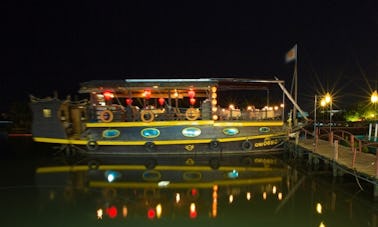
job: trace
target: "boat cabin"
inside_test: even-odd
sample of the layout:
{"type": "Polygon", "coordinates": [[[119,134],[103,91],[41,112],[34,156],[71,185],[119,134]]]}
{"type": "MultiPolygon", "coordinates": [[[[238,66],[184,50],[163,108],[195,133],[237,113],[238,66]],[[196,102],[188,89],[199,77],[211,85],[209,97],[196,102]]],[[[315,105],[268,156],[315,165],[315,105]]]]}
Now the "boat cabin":
{"type": "Polygon", "coordinates": [[[284,97],[282,94],[282,101],[274,105],[270,105],[269,98],[269,91],[272,86],[284,82],[277,80],[258,80],[221,78],[219,79],[137,79],[115,80],[98,80],[82,83],[79,93],[84,94],[89,94],[89,99],[88,118],[90,122],[126,122],[141,121],[145,122],[160,121],[183,120],[213,120],[217,121],[230,120],[241,120],[245,121],[256,120],[279,120],[283,118],[283,109],[284,97]],[[235,102],[226,103],[232,96],[235,97],[235,102]],[[254,95],[252,100],[252,91],[260,91],[260,93],[254,95]]]}

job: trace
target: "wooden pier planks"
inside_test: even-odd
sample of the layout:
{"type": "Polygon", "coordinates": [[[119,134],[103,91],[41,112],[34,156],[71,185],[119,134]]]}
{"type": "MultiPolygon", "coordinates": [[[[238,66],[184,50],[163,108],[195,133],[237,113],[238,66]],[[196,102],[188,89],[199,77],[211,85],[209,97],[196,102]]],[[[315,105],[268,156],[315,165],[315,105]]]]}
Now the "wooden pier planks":
{"type": "MultiPolygon", "coordinates": [[[[378,176],[377,175],[377,164],[376,159],[377,159],[376,155],[369,153],[357,152],[354,161],[354,154],[351,148],[346,146],[338,145],[338,157],[336,161],[339,165],[349,169],[354,170],[358,173],[377,180],[378,176]]],[[[315,143],[314,139],[300,139],[297,144],[307,150],[324,157],[330,160],[334,160],[335,144],[331,144],[330,142],[322,140],[318,140],[318,144],[315,150],[315,143]]]]}

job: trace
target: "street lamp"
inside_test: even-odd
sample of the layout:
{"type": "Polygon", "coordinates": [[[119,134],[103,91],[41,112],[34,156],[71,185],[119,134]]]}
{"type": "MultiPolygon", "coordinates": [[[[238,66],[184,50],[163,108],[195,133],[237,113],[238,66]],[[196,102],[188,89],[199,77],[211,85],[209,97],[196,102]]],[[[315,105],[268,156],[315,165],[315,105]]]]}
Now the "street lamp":
{"type": "Polygon", "coordinates": [[[378,94],[376,89],[372,94],[371,97],[371,101],[374,105],[375,104],[378,102],[378,94]]]}
{"type": "Polygon", "coordinates": [[[329,121],[330,127],[330,131],[331,133],[332,125],[332,97],[328,91],[324,97],[325,104],[328,105],[329,103],[330,107],[329,121]]]}

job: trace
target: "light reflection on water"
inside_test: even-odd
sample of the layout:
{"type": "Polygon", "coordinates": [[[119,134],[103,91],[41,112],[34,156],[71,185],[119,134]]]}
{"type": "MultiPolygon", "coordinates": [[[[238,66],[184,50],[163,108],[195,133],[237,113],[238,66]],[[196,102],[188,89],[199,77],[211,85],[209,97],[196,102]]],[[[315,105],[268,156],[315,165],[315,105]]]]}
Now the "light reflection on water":
{"type": "Polygon", "coordinates": [[[330,169],[325,166],[308,166],[305,161],[291,159],[287,152],[278,155],[251,156],[247,159],[243,156],[217,157],[220,164],[219,169],[212,169],[208,158],[199,156],[167,158],[155,157],[156,165],[154,169],[146,169],[151,160],[144,158],[111,158],[97,157],[88,170],[88,162],[94,159],[82,158],[66,159],[58,155],[52,155],[50,150],[23,139],[18,139],[15,143],[3,144],[1,166],[1,192],[0,196],[1,206],[0,222],[4,226],[100,226],[116,225],[123,226],[238,226],[377,226],[377,205],[372,199],[371,185],[362,183],[364,191],[360,190],[353,177],[332,178],[330,169]],[[4,149],[10,152],[4,154],[4,149]]]}

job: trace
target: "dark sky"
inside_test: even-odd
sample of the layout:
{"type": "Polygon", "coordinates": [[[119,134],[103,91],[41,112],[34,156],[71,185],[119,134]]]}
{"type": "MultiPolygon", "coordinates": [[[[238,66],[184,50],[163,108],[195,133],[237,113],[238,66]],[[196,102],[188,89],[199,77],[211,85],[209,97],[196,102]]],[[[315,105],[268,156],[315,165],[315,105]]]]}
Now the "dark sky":
{"type": "Polygon", "coordinates": [[[51,95],[56,89],[62,97],[76,92],[81,82],[98,79],[153,78],[237,77],[264,78],[273,79],[274,76],[287,81],[286,86],[290,89],[294,66],[293,62],[286,64],[284,60],[285,53],[298,43],[298,56],[299,102],[309,108],[313,105],[313,96],[329,90],[335,94],[335,105],[341,107],[356,101],[367,101],[371,89],[377,88],[378,70],[378,10],[376,1],[244,1],[248,4],[235,1],[215,1],[211,4],[207,1],[178,1],[166,3],[162,1],[106,1],[102,0],[80,1],[19,1],[9,0],[2,4],[1,83],[2,111],[13,102],[28,100],[29,93],[39,96],[51,95]]]}

